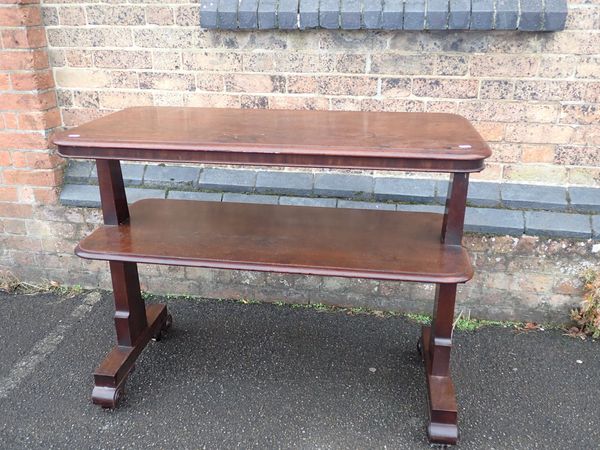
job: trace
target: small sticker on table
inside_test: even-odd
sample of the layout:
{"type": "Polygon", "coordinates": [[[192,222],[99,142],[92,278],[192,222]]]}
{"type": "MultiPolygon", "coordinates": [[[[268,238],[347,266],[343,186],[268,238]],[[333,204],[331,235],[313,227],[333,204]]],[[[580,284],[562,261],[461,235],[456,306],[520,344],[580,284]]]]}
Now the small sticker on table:
{"type": "Polygon", "coordinates": [[[81,136],[78,134],[69,134],[68,137],[73,138],[77,138],[81,136]]]}
{"type": "Polygon", "coordinates": [[[460,147],[458,148],[468,149],[472,147],[471,145],[467,144],[462,144],[458,146],[460,147]]]}

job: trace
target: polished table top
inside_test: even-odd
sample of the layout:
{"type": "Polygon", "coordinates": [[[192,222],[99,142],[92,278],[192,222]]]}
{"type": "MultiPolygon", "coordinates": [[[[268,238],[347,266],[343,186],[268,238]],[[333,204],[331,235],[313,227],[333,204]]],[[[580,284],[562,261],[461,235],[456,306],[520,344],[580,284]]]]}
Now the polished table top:
{"type": "Polygon", "coordinates": [[[226,109],[181,107],[136,107],[119,111],[57,135],[54,140],[63,156],[79,157],[142,160],[152,160],[302,166],[379,168],[473,172],[483,169],[483,160],[492,154],[489,147],[469,122],[461,116],[441,113],[413,113],[226,109]]]}

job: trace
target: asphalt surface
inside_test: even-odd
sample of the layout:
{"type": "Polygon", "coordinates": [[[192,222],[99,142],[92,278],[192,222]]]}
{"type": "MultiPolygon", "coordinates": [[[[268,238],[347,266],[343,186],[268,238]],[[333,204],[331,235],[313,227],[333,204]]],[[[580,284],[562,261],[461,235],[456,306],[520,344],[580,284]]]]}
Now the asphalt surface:
{"type": "MultiPolygon", "coordinates": [[[[112,300],[108,294],[88,293],[71,299],[53,295],[0,295],[0,428],[0,448],[73,449],[101,448],[316,449],[429,449],[425,436],[426,410],[425,376],[415,348],[420,326],[401,317],[386,318],[262,304],[243,304],[226,301],[178,299],[167,300],[174,317],[174,326],[165,339],[147,346],[128,382],[126,398],[116,411],[103,410],[90,402],[92,371],[113,345],[112,300]]],[[[460,411],[461,449],[600,449],[600,343],[567,338],[558,331],[519,333],[503,327],[489,327],[473,332],[456,332],[453,367],[460,411]]]]}

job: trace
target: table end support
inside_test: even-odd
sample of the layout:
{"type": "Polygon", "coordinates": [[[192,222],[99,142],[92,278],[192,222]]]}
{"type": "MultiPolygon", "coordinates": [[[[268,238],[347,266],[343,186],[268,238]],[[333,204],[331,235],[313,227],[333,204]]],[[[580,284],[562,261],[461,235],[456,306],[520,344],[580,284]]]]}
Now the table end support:
{"type": "Polygon", "coordinates": [[[166,304],[152,304],[145,307],[148,326],[143,329],[132,346],[116,345],[94,372],[94,387],[92,393],[92,402],[103,407],[112,409],[117,407],[124,394],[124,386],[129,374],[133,371],[135,361],[150,340],[154,338],[158,339],[170,326],[172,322],[171,316],[167,311],[166,304]]]}
{"type": "Polygon", "coordinates": [[[431,361],[432,353],[430,344],[431,336],[431,328],[427,326],[422,326],[422,336],[419,342],[419,347],[424,363],[426,375],[428,396],[429,422],[427,428],[428,440],[433,444],[455,445],[458,440],[458,430],[457,421],[458,417],[456,399],[454,386],[450,374],[443,376],[432,375],[432,371],[431,361]]]}
{"type": "Polygon", "coordinates": [[[452,338],[455,300],[457,284],[437,284],[431,328],[425,325],[422,329],[422,335],[419,343],[419,347],[424,363],[427,382],[429,414],[428,436],[431,443],[452,445],[458,442],[458,432],[457,421],[458,417],[455,391],[450,372],[450,356],[452,345],[452,338]]]}

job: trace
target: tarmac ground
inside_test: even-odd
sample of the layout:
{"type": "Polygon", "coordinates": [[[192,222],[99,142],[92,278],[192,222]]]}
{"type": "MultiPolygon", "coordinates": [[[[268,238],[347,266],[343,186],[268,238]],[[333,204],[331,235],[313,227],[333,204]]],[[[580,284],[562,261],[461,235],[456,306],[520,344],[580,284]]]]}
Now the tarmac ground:
{"type": "MultiPolygon", "coordinates": [[[[0,422],[0,449],[110,449],[123,448],[234,449],[429,449],[425,434],[427,416],[425,378],[416,346],[420,325],[400,316],[386,317],[266,304],[243,304],[238,302],[182,298],[165,299],[174,317],[174,326],[161,342],[151,342],[139,359],[127,383],[125,399],[117,410],[105,410],[91,404],[92,372],[114,344],[111,294],[93,291],[73,297],[50,294],[30,295],[0,294],[0,422]]],[[[486,327],[474,332],[455,332],[452,367],[459,407],[460,449],[600,449],[600,343],[565,337],[559,330],[518,332],[512,328],[486,327]]]]}

